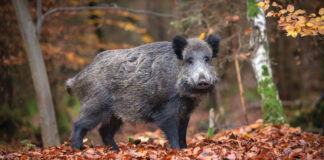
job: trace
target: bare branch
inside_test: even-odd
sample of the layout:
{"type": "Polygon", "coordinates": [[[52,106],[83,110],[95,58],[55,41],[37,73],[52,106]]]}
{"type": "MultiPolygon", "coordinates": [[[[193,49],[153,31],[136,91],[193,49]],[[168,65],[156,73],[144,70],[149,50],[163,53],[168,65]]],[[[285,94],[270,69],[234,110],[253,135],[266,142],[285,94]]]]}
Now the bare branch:
{"type": "MultiPolygon", "coordinates": [[[[42,4],[41,0],[37,0],[36,8],[37,10],[37,23],[41,21],[42,15],[42,4]]],[[[38,38],[39,36],[39,30],[36,29],[36,34],[38,38]]]]}
{"type": "MultiPolygon", "coordinates": [[[[235,68],[238,82],[240,94],[240,96],[243,112],[245,119],[245,124],[249,124],[248,123],[247,111],[246,106],[244,92],[242,80],[241,75],[239,64],[238,57],[239,52],[241,49],[241,36],[242,35],[238,34],[238,45],[239,45],[236,51],[236,46],[235,37],[232,38],[232,42],[234,58],[235,68]]],[[[234,33],[235,26],[236,26],[235,24],[232,28],[232,33],[234,33]]]]}
{"type": "Polygon", "coordinates": [[[39,35],[40,31],[43,22],[46,17],[54,13],[64,11],[77,11],[94,10],[117,10],[126,11],[132,13],[141,14],[145,14],[147,15],[160,17],[167,18],[175,18],[175,16],[168,14],[160,13],[151,11],[143,10],[138,10],[129,8],[125,8],[119,7],[115,4],[112,6],[92,6],[74,7],[68,7],[56,8],[49,11],[44,14],[38,19],[37,24],[36,30],[39,35]]]}

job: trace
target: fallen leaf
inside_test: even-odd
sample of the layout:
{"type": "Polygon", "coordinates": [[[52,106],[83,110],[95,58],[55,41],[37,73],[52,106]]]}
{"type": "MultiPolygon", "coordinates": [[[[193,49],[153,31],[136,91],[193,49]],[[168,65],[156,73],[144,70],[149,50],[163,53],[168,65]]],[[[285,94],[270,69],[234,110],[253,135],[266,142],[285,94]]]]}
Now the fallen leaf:
{"type": "Polygon", "coordinates": [[[307,21],[306,26],[311,27],[315,24],[312,24],[314,23],[308,22],[307,21]]]}
{"type": "Polygon", "coordinates": [[[294,11],[294,6],[290,4],[287,6],[287,11],[292,12],[294,11]]]}
{"type": "MultiPolygon", "coordinates": [[[[16,151],[9,151],[0,147],[0,159],[81,159],[146,159],[191,159],[323,159],[324,147],[323,149],[324,137],[313,133],[304,132],[299,128],[293,128],[286,125],[278,125],[264,124],[262,120],[258,120],[257,122],[246,126],[242,126],[234,129],[222,131],[218,133],[211,139],[207,139],[204,133],[199,133],[188,139],[188,148],[180,150],[176,150],[170,149],[170,145],[160,145],[157,140],[166,140],[160,136],[159,131],[138,133],[138,137],[150,135],[152,136],[153,141],[143,142],[137,145],[132,145],[127,142],[118,142],[120,152],[113,151],[110,146],[92,146],[84,145],[85,149],[81,151],[73,151],[69,142],[65,142],[59,146],[54,146],[46,148],[30,148],[26,150],[16,151]]],[[[301,60],[298,56],[294,60],[301,60]]],[[[292,32],[297,32],[293,30],[292,32]]]]}
{"type": "Polygon", "coordinates": [[[295,11],[294,14],[295,15],[305,14],[307,12],[304,10],[299,9],[295,11]]]}

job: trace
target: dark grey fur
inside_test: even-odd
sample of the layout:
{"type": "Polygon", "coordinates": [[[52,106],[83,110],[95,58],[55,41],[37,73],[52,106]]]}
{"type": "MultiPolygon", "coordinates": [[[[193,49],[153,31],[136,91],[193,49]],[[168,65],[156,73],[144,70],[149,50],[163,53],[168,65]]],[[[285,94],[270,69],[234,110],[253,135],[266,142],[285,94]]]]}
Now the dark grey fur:
{"type": "Polygon", "coordinates": [[[115,132],[119,129],[123,122],[129,122],[134,124],[146,122],[155,122],[165,133],[172,148],[186,148],[186,131],[190,114],[198,103],[200,95],[204,94],[211,90],[217,80],[217,76],[214,69],[210,64],[209,59],[214,58],[213,48],[218,47],[219,42],[219,38],[211,43],[196,39],[185,40],[184,38],[177,36],[172,43],[168,42],[158,42],[129,49],[112,50],[103,52],[96,56],[94,62],[66,82],[66,87],[68,91],[76,94],[80,100],[82,105],[80,119],[74,123],[74,129],[72,137],[72,145],[74,149],[82,149],[82,140],[87,132],[101,123],[99,131],[102,137],[104,144],[112,146],[114,150],[119,150],[113,139],[115,132]],[[174,51],[176,46],[181,55],[181,59],[178,59],[174,51]],[[197,75],[194,71],[201,69],[207,70],[197,75]],[[196,74],[196,79],[190,75],[196,74]],[[177,43],[180,38],[181,43],[177,43]]]}

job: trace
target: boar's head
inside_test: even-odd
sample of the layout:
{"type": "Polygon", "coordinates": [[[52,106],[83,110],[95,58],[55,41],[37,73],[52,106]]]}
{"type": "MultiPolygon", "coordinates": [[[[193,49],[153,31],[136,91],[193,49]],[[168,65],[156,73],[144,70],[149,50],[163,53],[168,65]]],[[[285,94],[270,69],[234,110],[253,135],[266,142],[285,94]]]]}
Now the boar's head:
{"type": "Polygon", "coordinates": [[[211,35],[205,40],[201,40],[197,38],[188,39],[188,40],[180,36],[175,36],[172,43],[173,50],[177,57],[179,61],[179,72],[176,85],[178,91],[181,95],[194,96],[209,92],[212,90],[215,84],[219,79],[218,75],[215,69],[211,64],[211,59],[217,57],[218,52],[220,40],[219,36],[211,35]]]}

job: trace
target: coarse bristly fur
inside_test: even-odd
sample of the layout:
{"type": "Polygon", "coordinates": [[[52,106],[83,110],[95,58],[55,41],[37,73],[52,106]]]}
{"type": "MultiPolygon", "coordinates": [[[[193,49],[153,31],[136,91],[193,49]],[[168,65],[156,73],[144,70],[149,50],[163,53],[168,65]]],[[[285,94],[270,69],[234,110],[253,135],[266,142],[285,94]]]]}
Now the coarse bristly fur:
{"type": "Polygon", "coordinates": [[[218,79],[217,75],[214,69],[210,64],[209,59],[216,56],[215,47],[218,51],[219,38],[215,37],[209,37],[207,41],[201,40],[195,38],[187,40],[180,36],[176,36],[172,43],[168,42],[159,42],[143,45],[135,48],[105,51],[97,55],[92,63],[72,78],[66,81],[66,88],[69,93],[73,92],[79,99],[82,105],[80,116],[79,120],[74,123],[74,129],[72,137],[72,145],[74,149],[82,149],[82,140],[86,133],[101,123],[99,131],[105,144],[110,145],[117,151],[118,147],[113,139],[115,133],[124,122],[129,122],[134,124],[146,122],[155,122],[165,133],[172,148],[186,148],[185,136],[190,114],[199,101],[199,96],[205,94],[211,90],[218,79]]]}

